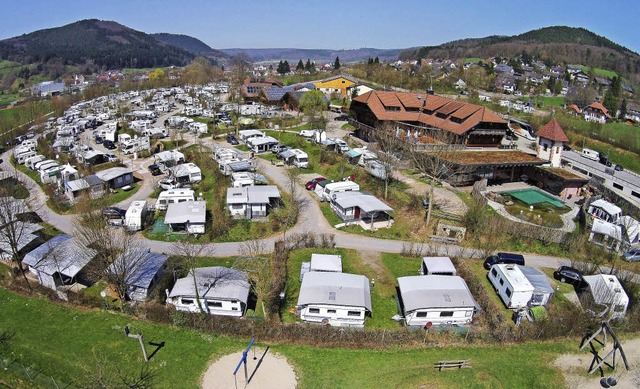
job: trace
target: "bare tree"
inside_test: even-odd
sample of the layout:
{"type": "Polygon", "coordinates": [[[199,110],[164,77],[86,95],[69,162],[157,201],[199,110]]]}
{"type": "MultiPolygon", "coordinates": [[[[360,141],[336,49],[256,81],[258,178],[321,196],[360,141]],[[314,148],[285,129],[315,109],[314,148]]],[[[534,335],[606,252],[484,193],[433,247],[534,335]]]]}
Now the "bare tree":
{"type": "Polygon", "coordinates": [[[253,282],[252,287],[257,297],[262,303],[262,307],[265,318],[269,318],[268,310],[265,307],[265,301],[268,301],[270,289],[272,273],[271,260],[266,244],[261,240],[253,239],[243,243],[241,250],[241,255],[237,258],[233,267],[237,269],[246,271],[250,276],[253,282]]]}
{"type": "Polygon", "coordinates": [[[286,211],[284,235],[284,239],[286,239],[286,233],[288,228],[294,225],[303,210],[308,204],[306,199],[301,192],[299,180],[300,172],[296,167],[290,167],[284,171],[287,179],[286,186],[287,190],[291,196],[289,208],[286,211]]]}
{"type": "MultiPolygon", "coordinates": [[[[213,248],[208,245],[203,245],[193,244],[183,241],[179,241],[173,244],[175,250],[178,254],[178,263],[180,267],[188,270],[193,280],[196,300],[200,312],[205,312],[202,306],[199,293],[200,290],[199,283],[194,270],[197,266],[199,258],[211,256],[213,252],[213,248]]],[[[215,277],[210,280],[210,284],[214,283],[215,277]]]]}
{"type": "Polygon", "coordinates": [[[81,368],[84,373],[80,379],[73,384],[78,387],[82,387],[90,389],[150,389],[155,387],[154,381],[156,374],[156,370],[148,365],[149,363],[140,362],[139,367],[133,371],[126,371],[104,355],[98,354],[94,351],[92,358],[83,358],[79,361],[81,368]]]}
{"type": "Polygon", "coordinates": [[[36,232],[30,218],[34,211],[29,206],[26,200],[21,200],[7,195],[10,188],[0,186],[0,246],[2,246],[2,251],[6,252],[5,257],[14,263],[30,290],[32,289],[23,266],[20,251],[34,239],[32,232],[36,232]]]}
{"type": "Polygon", "coordinates": [[[377,144],[379,151],[377,155],[381,163],[382,170],[379,178],[383,180],[385,185],[384,192],[385,201],[388,197],[388,187],[393,178],[393,173],[398,162],[398,158],[396,155],[402,154],[408,146],[406,142],[395,136],[393,127],[387,124],[382,129],[373,132],[373,139],[377,144]]]}
{"type": "Polygon", "coordinates": [[[126,231],[112,228],[103,217],[100,209],[92,208],[88,202],[82,202],[78,204],[80,212],[76,217],[74,236],[78,239],[79,246],[87,255],[95,250],[97,254],[87,270],[88,275],[96,280],[104,279],[111,285],[122,302],[123,308],[127,293],[127,286],[130,276],[138,271],[145,263],[149,250],[144,247],[141,240],[126,231]]]}

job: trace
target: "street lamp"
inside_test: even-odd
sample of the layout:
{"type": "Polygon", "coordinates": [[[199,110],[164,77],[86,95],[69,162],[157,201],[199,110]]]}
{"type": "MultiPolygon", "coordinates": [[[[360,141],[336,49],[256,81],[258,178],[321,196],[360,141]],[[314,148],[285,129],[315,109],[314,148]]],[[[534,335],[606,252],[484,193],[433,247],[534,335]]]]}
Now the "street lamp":
{"type": "Polygon", "coordinates": [[[104,299],[105,309],[107,309],[108,311],[109,307],[107,297],[107,293],[106,289],[105,289],[101,291],[100,294],[103,298],[104,299]]]}

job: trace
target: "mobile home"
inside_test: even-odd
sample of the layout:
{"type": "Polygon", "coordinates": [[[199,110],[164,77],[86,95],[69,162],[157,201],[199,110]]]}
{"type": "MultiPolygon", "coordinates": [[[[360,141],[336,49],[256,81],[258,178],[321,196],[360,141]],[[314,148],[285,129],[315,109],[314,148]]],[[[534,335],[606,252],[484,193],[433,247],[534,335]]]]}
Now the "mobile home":
{"type": "Polygon", "coordinates": [[[507,264],[497,264],[492,266],[489,272],[488,277],[491,283],[494,287],[507,308],[516,309],[527,307],[533,296],[534,288],[520,269],[519,265],[507,264]]]}
{"type": "Polygon", "coordinates": [[[156,203],[156,209],[161,210],[166,210],[169,203],[177,203],[189,201],[195,201],[194,191],[190,189],[174,189],[161,192],[156,203]]]}
{"type": "Polygon", "coordinates": [[[424,327],[429,321],[433,325],[465,325],[471,323],[476,307],[476,303],[464,280],[458,276],[432,275],[398,277],[399,303],[401,312],[407,326],[415,326],[424,327]]]}
{"type": "Polygon", "coordinates": [[[140,201],[133,201],[130,205],[126,212],[125,217],[125,227],[130,231],[137,231],[141,230],[144,226],[144,221],[146,217],[147,213],[147,202],[142,200],[140,201]]]}
{"type": "Polygon", "coordinates": [[[333,195],[337,193],[345,192],[350,191],[359,191],[360,187],[357,183],[350,181],[342,181],[340,182],[336,182],[325,185],[323,193],[320,201],[330,201],[333,195]]]}
{"type": "Polygon", "coordinates": [[[457,275],[457,271],[449,257],[423,257],[423,258],[419,272],[422,275],[442,275],[455,276],[457,275]]]}
{"type": "Polygon", "coordinates": [[[184,163],[170,168],[171,176],[174,177],[177,182],[181,184],[194,184],[200,182],[202,179],[201,169],[193,163],[184,163]]]}

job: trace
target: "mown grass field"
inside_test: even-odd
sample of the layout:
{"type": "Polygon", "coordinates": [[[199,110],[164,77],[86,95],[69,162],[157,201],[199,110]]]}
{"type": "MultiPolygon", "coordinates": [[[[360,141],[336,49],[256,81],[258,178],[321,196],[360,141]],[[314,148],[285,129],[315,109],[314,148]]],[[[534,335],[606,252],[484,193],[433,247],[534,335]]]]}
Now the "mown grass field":
{"type": "MultiPolygon", "coordinates": [[[[63,383],[70,383],[77,387],[85,387],[90,383],[97,364],[103,364],[109,370],[118,368],[122,373],[134,373],[140,368],[142,361],[139,343],[125,336],[124,327],[128,324],[133,333],[142,332],[150,353],[156,348],[148,343],[166,342],[151,358],[149,365],[155,372],[154,385],[159,388],[198,388],[200,378],[209,362],[229,353],[242,351],[249,339],[233,339],[213,334],[206,334],[171,326],[153,324],[116,313],[93,310],[81,310],[59,305],[37,298],[25,297],[0,289],[0,300],[3,310],[0,320],[0,330],[15,330],[15,336],[11,341],[8,356],[37,369],[63,383]]],[[[551,367],[551,361],[561,354],[575,351],[575,341],[559,341],[506,345],[462,347],[429,347],[410,349],[401,347],[383,350],[332,349],[285,344],[270,344],[271,350],[285,356],[294,367],[300,388],[382,388],[397,387],[416,388],[426,385],[441,388],[555,388],[563,382],[560,373],[551,367]],[[435,361],[471,359],[472,369],[467,369],[438,372],[432,367],[435,361]]],[[[11,377],[9,372],[2,370],[0,374],[0,382],[11,377]]],[[[266,347],[257,339],[257,346],[266,347]]],[[[257,374],[269,374],[266,370],[257,374]]]]}

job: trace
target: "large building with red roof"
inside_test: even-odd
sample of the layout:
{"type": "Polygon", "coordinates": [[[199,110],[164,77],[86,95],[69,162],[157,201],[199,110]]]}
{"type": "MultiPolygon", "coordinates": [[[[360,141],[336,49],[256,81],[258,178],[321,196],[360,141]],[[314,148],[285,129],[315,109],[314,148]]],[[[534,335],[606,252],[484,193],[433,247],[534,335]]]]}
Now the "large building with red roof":
{"type": "Polygon", "coordinates": [[[352,99],[350,110],[355,120],[356,132],[358,136],[366,140],[370,137],[369,131],[384,128],[399,128],[407,134],[414,143],[429,143],[436,139],[469,147],[498,147],[508,128],[506,121],[493,111],[483,106],[430,94],[388,91],[378,91],[374,90],[352,99]]]}
{"type": "Polygon", "coordinates": [[[569,139],[555,118],[537,131],[537,154],[538,158],[549,161],[551,166],[557,168],[561,166],[561,156],[565,143],[569,142],[569,139]]]}

